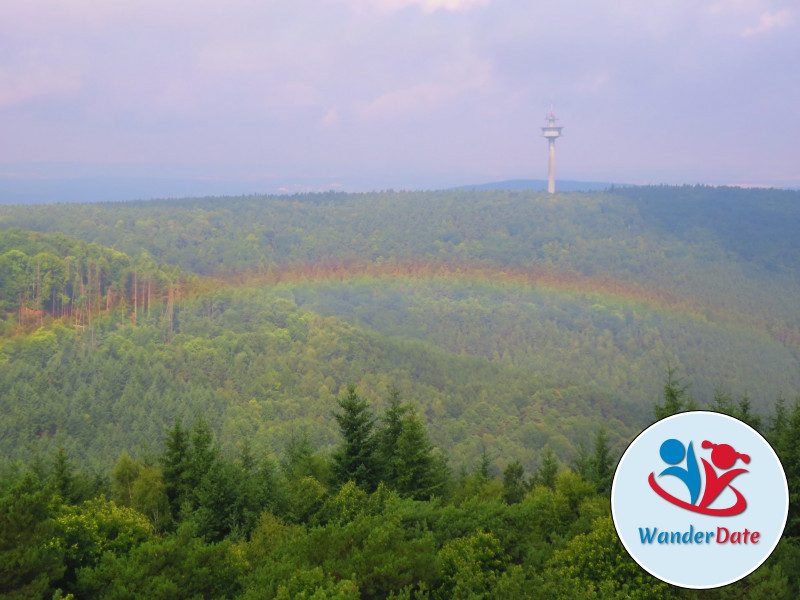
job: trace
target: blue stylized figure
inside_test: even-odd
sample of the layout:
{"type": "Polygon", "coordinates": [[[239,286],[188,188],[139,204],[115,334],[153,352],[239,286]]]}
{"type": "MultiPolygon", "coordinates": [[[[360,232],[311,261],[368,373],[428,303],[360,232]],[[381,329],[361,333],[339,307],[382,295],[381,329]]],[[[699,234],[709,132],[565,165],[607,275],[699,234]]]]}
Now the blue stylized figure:
{"type": "Polygon", "coordinates": [[[690,492],[691,504],[694,505],[699,495],[701,484],[700,472],[691,441],[688,447],[688,453],[685,449],[683,443],[676,439],[668,439],[661,444],[660,451],[660,456],[667,463],[671,465],[676,465],[682,461],[685,454],[687,467],[685,468],[674,466],[669,467],[661,472],[659,476],[666,475],[673,475],[681,479],[685,484],[690,492]]]}

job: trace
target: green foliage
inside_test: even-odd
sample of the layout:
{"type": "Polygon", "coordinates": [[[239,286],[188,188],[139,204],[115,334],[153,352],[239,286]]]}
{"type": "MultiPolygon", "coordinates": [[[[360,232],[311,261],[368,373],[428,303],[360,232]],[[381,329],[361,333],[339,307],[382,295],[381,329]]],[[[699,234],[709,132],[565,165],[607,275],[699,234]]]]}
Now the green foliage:
{"type": "Polygon", "coordinates": [[[56,527],[54,518],[56,509],[52,492],[31,473],[16,479],[0,494],[0,594],[3,598],[25,600],[48,597],[54,590],[54,583],[60,579],[65,570],[63,547],[54,542],[56,527]]]}
{"type": "Polygon", "coordinates": [[[336,482],[343,484],[351,480],[368,491],[374,490],[377,486],[380,475],[376,457],[377,441],[374,435],[374,418],[366,400],[358,396],[353,385],[347,388],[347,395],[337,402],[342,411],[333,415],[339,427],[342,438],[342,445],[333,453],[333,474],[336,482]]]}
{"type": "Polygon", "coordinates": [[[378,459],[383,468],[381,475],[382,481],[394,482],[398,477],[397,465],[395,459],[398,442],[404,430],[404,417],[412,407],[400,401],[400,392],[394,388],[389,395],[388,406],[381,417],[381,428],[376,432],[377,444],[377,453],[378,459]]]}
{"type": "Polygon", "coordinates": [[[396,441],[394,452],[391,461],[391,472],[395,473],[395,477],[386,482],[402,496],[418,500],[426,500],[435,495],[444,495],[449,477],[449,473],[442,455],[435,453],[424,426],[412,408],[403,419],[401,432],[396,441]]]}
{"type": "Polygon", "coordinates": [[[542,578],[540,593],[543,598],[585,598],[654,600],[671,597],[671,588],[643,571],[627,554],[618,539],[609,515],[596,520],[590,533],[578,535],[568,542],[564,549],[557,551],[548,563],[548,567],[542,578]]]}
{"type": "Polygon", "coordinates": [[[126,600],[134,597],[161,600],[174,600],[202,598],[232,598],[239,592],[241,585],[239,581],[243,567],[240,559],[233,554],[229,543],[205,544],[200,539],[192,537],[188,528],[184,527],[173,537],[143,542],[124,557],[110,552],[104,553],[96,567],[83,569],[79,572],[76,588],[82,597],[100,597],[112,600],[126,600]]]}
{"type": "Polygon", "coordinates": [[[697,408],[697,405],[687,391],[690,384],[683,384],[682,379],[676,377],[677,368],[672,367],[667,368],[667,376],[663,388],[663,403],[654,406],[654,411],[655,419],[659,420],[678,413],[697,408]]]}
{"type": "Polygon", "coordinates": [[[16,325],[22,327],[44,324],[45,318],[65,318],[93,328],[93,316],[115,312],[122,315],[128,307],[134,307],[134,322],[140,307],[141,317],[150,316],[153,299],[160,306],[167,299],[174,282],[181,278],[187,281],[176,269],[159,266],[144,253],[135,259],[123,253],[91,243],[56,234],[46,235],[13,228],[0,233],[0,319],[10,317],[7,313],[16,313],[16,325]]]}
{"type": "Polygon", "coordinates": [[[512,504],[521,501],[529,487],[524,480],[524,469],[522,465],[519,461],[514,461],[507,466],[503,473],[503,498],[507,503],[512,504]]]}
{"type": "Polygon", "coordinates": [[[364,600],[387,597],[391,591],[433,579],[436,566],[435,551],[432,534],[420,531],[406,530],[398,514],[391,512],[375,515],[360,513],[350,522],[339,525],[331,524],[324,528],[310,529],[305,545],[305,559],[311,563],[320,565],[325,572],[338,574],[355,582],[364,600]]]}
{"type": "Polygon", "coordinates": [[[320,566],[309,570],[298,570],[285,584],[279,585],[275,599],[279,600],[359,600],[361,596],[356,585],[351,581],[346,579],[337,581],[331,576],[326,577],[320,566]]]}
{"type": "MultiPolygon", "coordinates": [[[[790,499],[800,498],[800,398],[794,402],[790,411],[786,410],[783,402],[777,403],[776,414],[769,436],[774,448],[780,459],[786,474],[790,499]]],[[[789,508],[789,513],[785,530],[785,534],[793,538],[800,538],[800,507],[796,501],[791,501],[789,508]]]]}
{"type": "Polygon", "coordinates": [[[132,550],[151,538],[151,525],[145,516],[132,509],[118,506],[113,502],[101,497],[85,501],[77,506],[64,506],[56,517],[52,544],[62,549],[67,569],[65,575],[59,582],[60,586],[67,591],[74,591],[76,573],[79,568],[96,566],[103,554],[108,552],[118,556],[125,556],[132,550]]]}
{"type": "Polygon", "coordinates": [[[744,396],[736,403],[731,395],[720,390],[716,390],[713,401],[709,406],[710,410],[732,416],[746,423],[755,429],[760,430],[763,425],[761,416],[752,412],[750,397],[744,396]]]}
{"type": "Polygon", "coordinates": [[[188,500],[189,492],[189,474],[190,448],[188,432],[184,430],[179,420],[177,420],[167,434],[164,444],[165,449],[163,454],[160,458],[164,488],[171,509],[174,515],[178,513],[182,504],[188,500]]]}
{"type": "Polygon", "coordinates": [[[433,593],[434,598],[441,599],[476,600],[494,598],[494,592],[500,576],[505,569],[504,558],[499,541],[490,533],[479,532],[466,538],[459,538],[448,543],[438,553],[442,574],[442,583],[433,593]]]}
{"type": "Polygon", "coordinates": [[[544,450],[541,463],[534,473],[532,480],[533,486],[545,486],[555,490],[556,477],[559,471],[559,463],[552,449],[547,445],[544,450]]]}

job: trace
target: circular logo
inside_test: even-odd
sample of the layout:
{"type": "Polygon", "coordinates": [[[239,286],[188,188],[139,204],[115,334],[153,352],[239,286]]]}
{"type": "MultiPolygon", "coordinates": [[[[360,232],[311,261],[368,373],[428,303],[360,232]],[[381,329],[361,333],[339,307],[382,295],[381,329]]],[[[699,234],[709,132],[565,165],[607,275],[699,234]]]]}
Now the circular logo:
{"type": "Polygon", "coordinates": [[[759,433],[741,421],[723,414],[703,411],[692,411],[663,418],[639,434],[625,451],[617,467],[612,485],[611,504],[613,521],[622,544],[634,560],[649,573],[668,583],[686,588],[703,589],[724,586],[743,578],[761,565],[776,547],[787,520],[789,501],[787,481],[781,464],[773,449],[759,433]]]}

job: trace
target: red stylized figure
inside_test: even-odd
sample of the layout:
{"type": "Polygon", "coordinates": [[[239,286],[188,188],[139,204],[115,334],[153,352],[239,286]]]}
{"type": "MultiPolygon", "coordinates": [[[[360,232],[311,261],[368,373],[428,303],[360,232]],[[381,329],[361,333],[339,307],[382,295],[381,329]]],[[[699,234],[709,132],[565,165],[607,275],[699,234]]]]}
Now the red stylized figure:
{"type": "MultiPolygon", "coordinates": [[[[705,459],[701,459],[704,467],[706,478],[705,491],[699,506],[704,508],[711,504],[736,476],[749,471],[741,468],[728,471],[719,476],[714,469],[705,459]]],[[[713,448],[711,455],[712,464],[720,469],[728,469],[734,465],[737,459],[741,459],[747,465],[750,461],[749,455],[736,452],[733,447],[727,444],[714,444],[706,439],[701,445],[703,449],[713,448]]],[[[737,509],[741,503],[741,509],[733,514],[743,511],[746,506],[746,501],[739,491],[730,485],[731,490],[737,495],[737,502],[733,509],[737,509]]]]}

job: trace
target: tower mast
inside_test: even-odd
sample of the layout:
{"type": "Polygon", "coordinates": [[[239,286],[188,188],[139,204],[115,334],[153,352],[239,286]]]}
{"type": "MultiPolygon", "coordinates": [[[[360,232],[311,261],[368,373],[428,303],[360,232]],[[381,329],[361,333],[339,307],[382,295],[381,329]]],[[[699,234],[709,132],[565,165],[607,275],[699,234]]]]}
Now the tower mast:
{"type": "Polygon", "coordinates": [[[547,118],[547,126],[542,127],[542,135],[548,140],[549,146],[548,177],[548,192],[551,194],[555,193],[555,140],[561,136],[562,127],[555,125],[556,118],[552,108],[547,118]]]}

